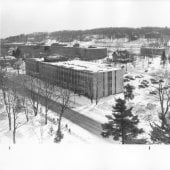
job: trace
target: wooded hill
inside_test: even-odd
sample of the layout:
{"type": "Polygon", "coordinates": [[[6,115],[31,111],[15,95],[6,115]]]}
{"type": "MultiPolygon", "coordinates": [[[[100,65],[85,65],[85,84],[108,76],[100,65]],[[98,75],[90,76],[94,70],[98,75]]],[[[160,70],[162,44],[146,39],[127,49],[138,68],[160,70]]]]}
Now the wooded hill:
{"type": "Polygon", "coordinates": [[[137,28],[119,27],[111,27],[107,28],[100,28],[85,30],[66,30],[51,32],[39,32],[28,34],[22,34],[14,36],[11,36],[4,39],[1,41],[10,42],[24,42],[28,41],[35,42],[39,42],[43,41],[47,39],[52,39],[63,42],[70,42],[74,40],[87,41],[88,41],[94,38],[98,39],[109,38],[113,38],[111,39],[117,38],[121,38],[126,37],[133,40],[134,36],[137,38],[145,36],[145,34],[151,33],[153,32],[159,34],[160,36],[165,35],[169,35],[170,37],[170,28],[164,27],[165,28],[157,27],[145,27],[137,28]]]}

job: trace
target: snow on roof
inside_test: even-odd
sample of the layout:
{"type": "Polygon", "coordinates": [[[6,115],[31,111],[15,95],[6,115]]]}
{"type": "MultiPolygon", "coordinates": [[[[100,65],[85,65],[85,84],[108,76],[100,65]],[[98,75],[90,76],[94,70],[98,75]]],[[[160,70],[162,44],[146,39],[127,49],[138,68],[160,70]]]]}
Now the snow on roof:
{"type": "Polygon", "coordinates": [[[75,70],[79,70],[89,72],[104,72],[116,70],[121,70],[117,68],[114,68],[105,64],[102,64],[91,62],[79,60],[72,60],[70,61],[59,62],[47,63],[49,64],[63,67],[68,68],[75,70]]]}
{"type": "Polygon", "coordinates": [[[141,48],[152,49],[165,49],[165,47],[156,47],[148,46],[144,46],[141,48]]]}
{"type": "Polygon", "coordinates": [[[120,70],[120,68],[115,68],[111,66],[109,66],[106,64],[97,63],[93,62],[78,60],[74,59],[76,60],[67,61],[57,62],[44,62],[44,59],[42,58],[31,58],[33,59],[28,59],[34,61],[42,62],[46,64],[57,66],[68,68],[75,70],[79,70],[87,72],[106,72],[116,70],[120,70]]]}

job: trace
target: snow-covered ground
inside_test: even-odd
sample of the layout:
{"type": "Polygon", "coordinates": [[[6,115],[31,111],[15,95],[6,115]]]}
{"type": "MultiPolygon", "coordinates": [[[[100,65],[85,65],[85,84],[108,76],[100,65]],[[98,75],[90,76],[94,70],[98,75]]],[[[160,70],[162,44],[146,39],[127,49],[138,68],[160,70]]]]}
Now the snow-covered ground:
{"type": "MultiPolygon", "coordinates": [[[[133,107],[133,113],[139,116],[140,122],[139,126],[144,129],[145,133],[143,135],[149,139],[149,134],[151,129],[149,123],[153,121],[159,123],[158,114],[160,107],[158,101],[154,95],[149,94],[150,91],[154,90],[154,87],[149,82],[149,87],[145,88],[138,88],[138,86],[142,80],[146,80],[150,82],[150,78],[156,75],[170,71],[170,64],[167,64],[164,68],[160,63],[160,56],[152,58],[143,58],[136,55],[136,61],[132,64],[127,64],[127,72],[134,77],[138,75],[143,75],[143,77],[132,80],[128,83],[135,86],[134,95],[135,95],[134,99],[127,102],[128,107],[133,107]]],[[[71,100],[71,108],[79,113],[84,115],[101,123],[105,123],[109,120],[104,116],[112,114],[112,107],[115,103],[115,98],[124,98],[123,94],[116,94],[118,95],[113,95],[99,99],[97,106],[94,100],[92,104],[91,101],[87,98],[83,96],[72,95],[71,100]]],[[[34,118],[32,115],[30,122],[18,129],[17,134],[17,143],[53,143],[54,133],[50,135],[50,128],[52,127],[55,133],[57,127],[58,126],[49,121],[48,125],[43,126],[41,122],[42,117],[38,117],[34,118]]],[[[62,124],[64,136],[62,143],[104,143],[104,141],[93,135],[79,126],[64,118],[62,124]],[[71,133],[68,132],[69,127],[71,129],[71,133]],[[67,123],[68,128],[64,128],[67,123]]],[[[8,125],[7,118],[1,105],[0,106],[1,110],[0,123],[1,123],[0,130],[0,143],[12,143],[12,136],[11,132],[8,132],[8,125]]],[[[140,40],[132,42],[125,42],[124,46],[129,48],[129,46],[137,47],[146,42],[143,40],[140,40]]],[[[49,116],[52,120],[53,118],[57,119],[56,113],[50,111],[49,116]]],[[[8,67],[8,71],[11,73],[16,73],[18,72],[8,67]]],[[[24,73],[24,65],[23,68],[20,73],[24,73]]],[[[119,67],[122,65],[118,65],[115,67],[119,67]]]]}
{"type": "MultiPolygon", "coordinates": [[[[135,95],[134,99],[127,102],[128,107],[133,107],[133,113],[139,116],[140,122],[139,127],[143,128],[145,132],[143,136],[149,139],[149,134],[151,129],[150,124],[151,121],[159,123],[158,114],[160,110],[160,106],[159,101],[157,97],[149,93],[150,92],[154,90],[156,90],[156,86],[151,84],[150,79],[151,78],[153,78],[153,75],[163,74],[166,72],[170,71],[170,64],[167,64],[164,69],[163,67],[160,63],[160,56],[158,56],[152,59],[149,59],[151,63],[152,64],[148,65],[148,59],[142,59],[138,58],[136,62],[135,68],[132,64],[128,64],[127,68],[128,72],[128,75],[132,75],[134,77],[138,75],[143,75],[143,77],[141,78],[137,78],[134,80],[129,81],[131,82],[127,82],[135,87],[134,94],[135,95]],[[138,86],[142,81],[143,80],[147,80],[149,83],[149,87],[145,88],[140,88],[139,90],[138,86]],[[147,72],[144,71],[147,70],[147,72]]],[[[110,96],[100,99],[98,104],[96,106],[95,101],[93,104],[89,103],[82,102],[84,106],[76,107],[75,109],[76,111],[102,123],[106,122],[108,121],[105,115],[109,115],[112,114],[112,106],[113,106],[115,102],[115,98],[123,98],[123,94],[117,94],[119,95],[114,95],[110,96]]],[[[75,100],[77,100],[81,102],[80,98],[75,100]]]]}
{"type": "MultiPolygon", "coordinates": [[[[18,129],[17,128],[16,139],[16,143],[21,144],[37,144],[42,143],[44,144],[53,143],[58,124],[57,122],[57,118],[58,118],[57,114],[51,111],[49,111],[48,116],[49,117],[47,126],[44,124],[45,120],[44,116],[43,115],[44,111],[45,111],[43,106],[41,106],[41,113],[39,113],[37,117],[34,117],[30,110],[29,118],[29,122],[26,122],[26,119],[24,113],[21,113],[22,121],[25,125],[18,129]]],[[[62,132],[64,133],[64,137],[62,141],[63,144],[70,144],[75,143],[79,144],[88,143],[94,144],[95,143],[105,143],[105,141],[90,133],[84,129],[64,118],[63,117],[62,124],[62,132]],[[70,133],[69,131],[70,128],[70,133]]],[[[7,144],[11,145],[13,141],[12,140],[12,131],[8,131],[8,120],[5,111],[3,107],[1,107],[0,122],[1,123],[0,130],[0,144],[7,144]]]]}
{"type": "MultiPolygon", "coordinates": [[[[150,130],[150,124],[149,126],[150,121],[159,121],[158,116],[159,107],[159,103],[153,95],[149,94],[153,87],[144,88],[139,89],[138,86],[142,80],[146,80],[150,81],[150,79],[154,73],[160,72],[165,70],[160,64],[160,57],[156,57],[150,60],[151,63],[148,67],[148,59],[137,58],[136,65],[128,64],[127,67],[128,73],[134,77],[137,75],[143,75],[143,78],[137,78],[128,82],[134,86],[135,86],[135,92],[134,90],[135,97],[133,100],[128,102],[128,107],[132,106],[134,114],[138,115],[140,119],[140,126],[145,130],[145,134],[148,139],[148,134],[150,130]],[[146,69],[149,72],[145,72],[146,69]]],[[[112,107],[115,103],[115,99],[120,97],[123,98],[123,94],[116,94],[118,95],[113,95],[99,99],[97,106],[94,100],[92,104],[91,101],[87,98],[83,96],[72,95],[71,100],[72,101],[71,105],[72,109],[84,115],[101,123],[105,123],[109,120],[104,116],[112,114],[112,107]]],[[[18,142],[25,143],[26,141],[31,142],[31,141],[42,142],[53,142],[54,134],[50,136],[48,132],[50,131],[51,125],[55,132],[55,127],[52,122],[47,125],[49,126],[35,125],[39,119],[37,118],[31,120],[29,124],[22,127],[20,131],[20,128],[17,133],[18,134],[17,138],[19,138],[18,142]],[[43,138],[41,134],[43,130],[43,138]]],[[[94,143],[101,140],[91,134],[85,130],[74,124],[68,120],[63,119],[63,124],[64,138],[63,143],[71,143],[78,142],[94,143]],[[71,128],[72,134],[68,134],[68,129],[66,129],[64,127],[66,123],[71,128]]],[[[1,138],[6,144],[7,140],[12,141],[10,132],[5,132],[5,139],[1,138]]],[[[49,116],[52,118],[58,119],[57,118],[56,114],[50,111],[49,116]]],[[[4,124],[5,124],[5,121],[0,121],[4,124]]],[[[166,68],[169,69],[169,64],[166,68]]],[[[2,126],[2,132],[4,127],[2,126]]],[[[5,116],[0,115],[3,117],[5,116]]]]}

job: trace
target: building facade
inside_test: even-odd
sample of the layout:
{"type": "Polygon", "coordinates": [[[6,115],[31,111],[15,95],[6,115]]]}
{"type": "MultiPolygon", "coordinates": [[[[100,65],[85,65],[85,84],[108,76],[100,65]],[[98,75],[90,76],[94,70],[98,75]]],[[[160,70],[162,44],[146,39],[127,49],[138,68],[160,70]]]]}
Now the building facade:
{"type": "Polygon", "coordinates": [[[60,46],[53,44],[52,44],[50,48],[50,50],[51,54],[56,53],[64,56],[71,59],[75,58],[79,58],[79,59],[88,61],[91,60],[103,59],[104,58],[107,56],[107,49],[105,48],[90,48],[76,47],[60,46]]]}
{"type": "Polygon", "coordinates": [[[142,56],[151,56],[158,55],[162,55],[162,54],[165,50],[165,48],[163,47],[141,47],[141,48],[140,52],[142,56]]]}
{"type": "Polygon", "coordinates": [[[81,94],[93,99],[111,95],[123,92],[123,70],[121,69],[117,69],[101,64],[90,62],[78,60],[67,61],[63,62],[44,62],[44,60],[38,59],[27,59],[26,62],[26,74],[32,76],[37,75],[38,77],[43,79],[53,84],[70,90],[78,94],[81,94]]]}
{"type": "Polygon", "coordinates": [[[19,48],[19,49],[21,52],[22,57],[27,58],[39,58],[47,56],[56,55],[61,55],[69,59],[80,58],[78,59],[85,60],[95,60],[105,58],[107,55],[107,49],[105,48],[91,48],[75,47],[71,47],[60,44],[62,45],[55,43],[49,46],[48,45],[34,44],[18,44],[12,43],[10,44],[3,44],[2,49],[4,49],[4,52],[8,53],[7,52],[11,47],[15,48],[19,48]]]}

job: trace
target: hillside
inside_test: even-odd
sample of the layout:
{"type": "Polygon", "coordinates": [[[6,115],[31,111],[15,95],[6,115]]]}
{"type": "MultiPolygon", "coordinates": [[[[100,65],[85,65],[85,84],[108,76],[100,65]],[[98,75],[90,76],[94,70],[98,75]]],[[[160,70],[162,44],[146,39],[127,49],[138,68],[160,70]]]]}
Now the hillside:
{"type": "MultiPolygon", "coordinates": [[[[170,36],[170,28],[164,27],[145,27],[137,28],[119,27],[110,27],[106,28],[98,28],[87,30],[66,30],[50,32],[39,32],[27,34],[22,34],[8,37],[0,41],[11,42],[20,42],[29,41],[36,42],[40,42],[46,39],[54,39],[58,41],[65,42],[70,42],[74,40],[87,41],[94,39],[100,39],[107,38],[111,39],[127,37],[131,40],[141,37],[145,36],[145,34],[155,33],[159,36],[166,35],[170,36]]],[[[151,35],[151,37],[153,36],[155,35],[151,35]]]]}

